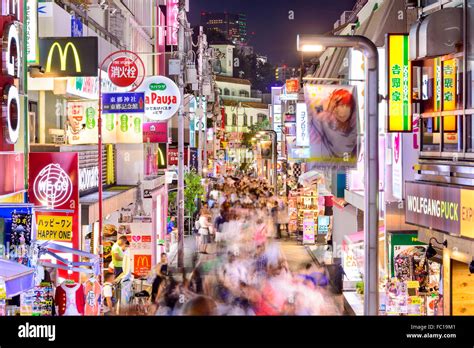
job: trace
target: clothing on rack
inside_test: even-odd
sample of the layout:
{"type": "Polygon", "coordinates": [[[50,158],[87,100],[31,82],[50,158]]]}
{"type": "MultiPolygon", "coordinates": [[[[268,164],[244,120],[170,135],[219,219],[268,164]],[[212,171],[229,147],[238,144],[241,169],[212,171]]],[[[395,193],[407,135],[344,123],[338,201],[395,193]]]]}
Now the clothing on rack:
{"type": "Polygon", "coordinates": [[[89,316],[96,316],[100,314],[100,309],[99,300],[101,293],[101,287],[99,283],[95,278],[91,278],[84,284],[85,304],[84,315],[89,316]]]}
{"type": "Polygon", "coordinates": [[[84,299],[84,290],[82,284],[68,284],[67,282],[63,282],[56,290],[55,301],[58,307],[58,312],[59,316],[75,316],[84,315],[85,302],[84,299]]]}

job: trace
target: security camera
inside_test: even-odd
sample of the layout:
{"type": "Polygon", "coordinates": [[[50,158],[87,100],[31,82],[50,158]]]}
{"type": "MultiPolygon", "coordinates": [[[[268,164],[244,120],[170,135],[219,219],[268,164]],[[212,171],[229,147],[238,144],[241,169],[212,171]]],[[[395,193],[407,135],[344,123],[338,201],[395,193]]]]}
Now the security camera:
{"type": "Polygon", "coordinates": [[[470,264],[469,266],[469,270],[472,275],[474,272],[474,259],[473,259],[470,264]]]}
{"type": "Polygon", "coordinates": [[[99,6],[102,6],[106,4],[107,0],[99,0],[98,2],[99,6]]]}

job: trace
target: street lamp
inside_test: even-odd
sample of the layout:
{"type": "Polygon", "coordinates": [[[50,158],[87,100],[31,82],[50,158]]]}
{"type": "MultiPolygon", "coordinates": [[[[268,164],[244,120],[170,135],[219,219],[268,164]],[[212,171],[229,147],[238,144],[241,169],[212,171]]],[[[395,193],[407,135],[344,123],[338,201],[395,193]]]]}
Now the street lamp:
{"type": "Polygon", "coordinates": [[[257,135],[263,135],[267,133],[271,134],[272,142],[272,151],[273,171],[274,196],[278,196],[277,173],[277,133],[273,130],[262,130],[264,131],[260,131],[257,135]]]}
{"type": "Polygon", "coordinates": [[[378,143],[378,53],[377,48],[372,41],[362,36],[331,36],[309,35],[297,35],[297,50],[304,52],[320,52],[326,47],[345,47],[357,49],[364,54],[367,63],[366,67],[365,124],[364,160],[365,172],[365,208],[364,221],[365,255],[364,304],[364,315],[378,315],[379,307],[378,280],[378,244],[379,222],[378,199],[379,182],[378,143]]]}

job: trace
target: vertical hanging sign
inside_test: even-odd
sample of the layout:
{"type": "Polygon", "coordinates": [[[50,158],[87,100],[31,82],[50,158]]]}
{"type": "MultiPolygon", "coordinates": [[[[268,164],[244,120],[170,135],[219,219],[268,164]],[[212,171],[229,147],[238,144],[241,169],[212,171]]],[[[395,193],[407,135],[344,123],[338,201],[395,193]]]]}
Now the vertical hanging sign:
{"type": "Polygon", "coordinates": [[[409,59],[409,48],[408,35],[404,34],[387,34],[388,60],[388,90],[388,132],[412,132],[411,96],[411,65],[409,59]]]}
{"type": "Polygon", "coordinates": [[[307,108],[306,103],[297,103],[296,112],[296,146],[309,147],[310,143],[308,128],[308,119],[307,108]]]}
{"type": "MultiPolygon", "coordinates": [[[[456,59],[451,59],[443,61],[443,81],[442,85],[443,91],[443,111],[451,111],[456,109],[456,59]]],[[[443,119],[443,130],[450,132],[456,132],[456,116],[445,116],[443,119]]]]}
{"type": "Polygon", "coordinates": [[[167,0],[167,36],[166,45],[177,45],[178,41],[178,26],[179,0],[167,0]]]}
{"type": "Polygon", "coordinates": [[[27,0],[26,5],[26,31],[27,59],[27,63],[32,64],[38,63],[38,19],[37,21],[38,15],[37,0],[27,0]]]}

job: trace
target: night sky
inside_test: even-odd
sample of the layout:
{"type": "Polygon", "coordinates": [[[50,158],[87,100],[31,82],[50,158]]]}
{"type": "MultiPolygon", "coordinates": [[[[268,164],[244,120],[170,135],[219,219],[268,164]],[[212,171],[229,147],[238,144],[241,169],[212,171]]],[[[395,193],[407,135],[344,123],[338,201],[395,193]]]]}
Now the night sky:
{"type": "Polygon", "coordinates": [[[343,11],[352,10],[356,0],[190,0],[190,8],[189,19],[192,25],[200,25],[200,15],[201,11],[214,12],[226,12],[237,13],[242,12],[247,14],[248,25],[247,29],[248,33],[255,32],[254,38],[250,38],[249,43],[253,46],[256,53],[268,56],[270,63],[275,65],[286,64],[293,66],[298,65],[298,54],[296,50],[296,34],[321,34],[332,30],[334,22],[339,18],[343,11]],[[294,11],[294,20],[288,20],[288,14],[290,10],[294,11]]]}

